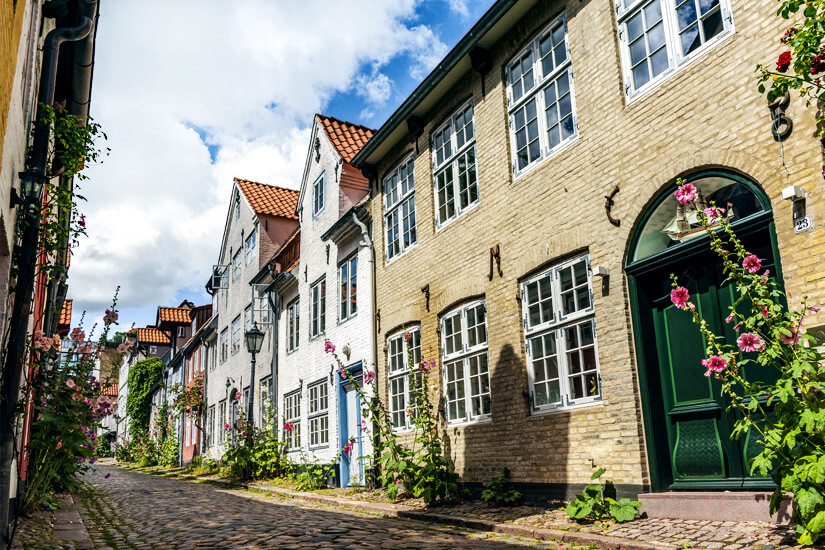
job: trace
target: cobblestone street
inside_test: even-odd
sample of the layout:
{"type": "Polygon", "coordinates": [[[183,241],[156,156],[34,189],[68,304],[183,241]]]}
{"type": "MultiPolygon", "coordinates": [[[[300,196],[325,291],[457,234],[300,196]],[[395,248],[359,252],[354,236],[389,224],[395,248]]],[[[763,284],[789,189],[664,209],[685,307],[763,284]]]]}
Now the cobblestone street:
{"type": "Polygon", "coordinates": [[[522,546],[549,548],[572,547],[566,544],[531,542],[503,536],[413,521],[379,517],[301,504],[248,491],[236,490],[142,474],[104,465],[96,467],[84,477],[93,490],[80,500],[81,514],[96,548],[130,549],[135,548],[167,549],[222,548],[380,548],[384,549],[417,548],[437,549],[470,548],[510,549],[522,546]]]}

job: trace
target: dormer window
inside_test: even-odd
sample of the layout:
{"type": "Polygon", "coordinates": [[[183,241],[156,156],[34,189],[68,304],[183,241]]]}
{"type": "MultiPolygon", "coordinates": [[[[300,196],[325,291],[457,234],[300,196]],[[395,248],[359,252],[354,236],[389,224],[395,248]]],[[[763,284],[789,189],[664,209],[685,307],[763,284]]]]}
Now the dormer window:
{"type": "Polygon", "coordinates": [[[313,184],[313,192],[312,199],[313,197],[312,209],[313,217],[315,217],[323,210],[325,201],[325,175],[323,172],[315,181],[313,184]]]}

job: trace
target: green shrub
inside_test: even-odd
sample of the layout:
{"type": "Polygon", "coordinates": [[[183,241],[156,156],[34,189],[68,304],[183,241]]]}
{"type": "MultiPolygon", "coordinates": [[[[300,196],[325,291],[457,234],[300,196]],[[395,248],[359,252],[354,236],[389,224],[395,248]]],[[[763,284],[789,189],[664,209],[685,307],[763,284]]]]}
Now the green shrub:
{"type": "MultiPolygon", "coordinates": [[[[624,498],[617,500],[603,495],[603,486],[599,484],[593,484],[585,487],[582,494],[577,495],[576,499],[567,506],[566,511],[569,517],[578,521],[595,521],[609,516],[618,523],[633,521],[638,510],[642,506],[641,502],[624,498]]],[[[591,480],[596,480],[606,472],[605,468],[601,468],[591,475],[591,480]]]]}
{"type": "Polygon", "coordinates": [[[484,490],[481,495],[482,500],[489,503],[491,502],[500,506],[512,506],[521,501],[522,497],[521,493],[511,488],[508,480],[511,474],[509,468],[505,467],[500,470],[500,475],[494,478],[484,486],[484,490]]]}

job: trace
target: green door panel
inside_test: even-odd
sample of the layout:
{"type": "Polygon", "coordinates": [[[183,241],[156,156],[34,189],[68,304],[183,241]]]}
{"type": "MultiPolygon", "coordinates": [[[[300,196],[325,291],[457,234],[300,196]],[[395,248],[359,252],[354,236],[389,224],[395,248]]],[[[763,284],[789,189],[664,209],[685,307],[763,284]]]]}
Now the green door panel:
{"type": "Polygon", "coordinates": [[[718,478],[726,478],[725,462],[721,439],[715,418],[701,418],[676,422],[676,442],[673,452],[673,467],[675,480],[718,478]]]}

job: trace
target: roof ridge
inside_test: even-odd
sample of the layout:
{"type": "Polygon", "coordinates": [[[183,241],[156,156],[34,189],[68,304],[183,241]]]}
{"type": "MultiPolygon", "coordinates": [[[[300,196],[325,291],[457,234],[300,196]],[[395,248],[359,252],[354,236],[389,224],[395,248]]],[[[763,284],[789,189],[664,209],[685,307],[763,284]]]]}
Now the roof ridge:
{"type": "Polygon", "coordinates": [[[371,128],[361,124],[341,119],[333,116],[321,114],[322,113],[316,113],[316,117],[321,117],[329,120],[333,120],[338,122],[344,124],[361,128],[370,132],[375,133],[376,129],[371,128]]]}
{"type": "Polygon", "coordinates": [[[299,191],[297,190],[266,183],[237,177],[233,177],[235,182],[240,182],[265,186],[280,190],[298,193],[299,191]]]}

